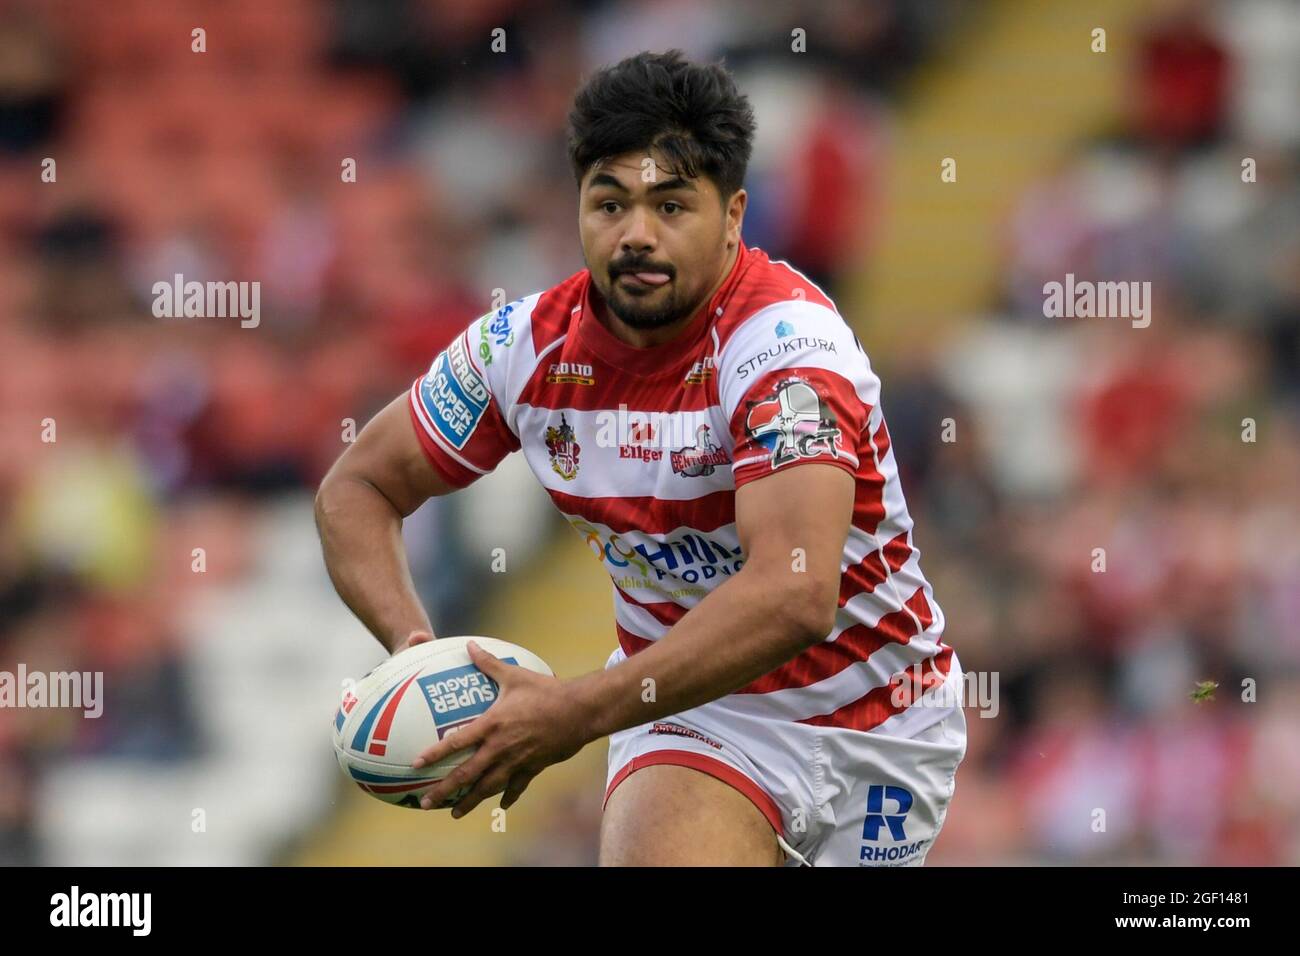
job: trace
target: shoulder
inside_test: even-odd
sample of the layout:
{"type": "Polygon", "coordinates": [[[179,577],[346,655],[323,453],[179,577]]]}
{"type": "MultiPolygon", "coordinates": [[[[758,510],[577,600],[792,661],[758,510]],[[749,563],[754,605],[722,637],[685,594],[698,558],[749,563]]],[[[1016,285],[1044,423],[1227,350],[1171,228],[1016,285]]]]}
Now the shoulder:
{"type": "Polygon", "coordinates": [[[478,372],[503,405],[511,405],[543,356],[563,340],[567,333],[572,312],[580,303],[586,274],[585,270],[548,289],[516,299],[476,319],[464,332],[465,346],[472,355],[478,372]]]}
{"type": "Polygon", "coordinates": [[[519,395],[545,352],[562,340],[567,331],[567,318],[582,292],[585,270],[549,289],[513,300],[472,320],[433,361],[426,374],[413,383],[410,394],[411,410],[421,442],[431,458],[460,488],[491,470],[504,455],[519,447],[515,416],[519,395]]]}
{"type": "Polygon", "coordinates": [[[775,322],[789,313],[815,314],[828,313],[827,321],[843,322],[832,298],[806,276],[784,260],[771,260],[762,249],[754,247],[747,250],[749,261],[717,325],[720,352],[725,349],[732,338],[742,332],[753,333],[755,318],[776,316],[775,322]]]}
{"type": "Polygon", "coordinates": [[[731,409],[751,386],[774,371],[798,368],[822,368],[849,380],[866,399],[874,379],[867,357],[854,333],[826,294],[787,264],[764,261],[754,282],[741,289],[728,310],[725,323],[720,321],[718,361],[721,396],[724,406],[731,409]]]}

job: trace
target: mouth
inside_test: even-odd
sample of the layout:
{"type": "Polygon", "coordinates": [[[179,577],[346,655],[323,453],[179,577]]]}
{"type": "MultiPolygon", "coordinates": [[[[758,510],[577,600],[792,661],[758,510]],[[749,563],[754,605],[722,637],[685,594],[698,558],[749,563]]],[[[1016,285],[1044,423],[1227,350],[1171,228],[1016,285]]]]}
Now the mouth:
{"type": "Polygon", "coordinates": [[[642,288],[656,288],[666,285],[672,280],[668,274],[662,272],[646,271],[647,272],[621,273],[617,278],[635,287],[642,288]]]}

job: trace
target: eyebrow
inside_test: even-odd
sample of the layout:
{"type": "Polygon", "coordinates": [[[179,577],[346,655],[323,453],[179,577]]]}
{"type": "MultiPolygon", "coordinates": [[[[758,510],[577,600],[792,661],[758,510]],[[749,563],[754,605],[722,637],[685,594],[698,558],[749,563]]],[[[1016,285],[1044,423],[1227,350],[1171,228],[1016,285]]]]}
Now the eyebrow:
{"type": "MultiPolygon", "coordinates": [[[[696,192],[696,188],[691,182],[678,176],[673,177],[656,183],[646,191],[650,193],[656,193],[677,190],[696,192]]],[[[607,172],[600,172],[593,175],[588,187],[593,189],[599,186],[606,186],[625,193],[630,191],[616,178],[607,172]]]]}

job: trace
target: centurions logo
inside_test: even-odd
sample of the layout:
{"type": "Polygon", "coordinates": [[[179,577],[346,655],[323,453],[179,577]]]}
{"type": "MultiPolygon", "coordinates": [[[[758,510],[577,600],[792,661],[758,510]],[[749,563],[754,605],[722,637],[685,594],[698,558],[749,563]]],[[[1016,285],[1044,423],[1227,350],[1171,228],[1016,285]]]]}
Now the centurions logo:
{"type": "Polygon", "coordinates": [[[709,425],[700,425],[697,431],[695,444],[672,452],[670,459],[673,471],[685,477],[698,477],[712,475],[716,466],[730,463],[731,459],[726,451],[712,441],[709,425]]]}

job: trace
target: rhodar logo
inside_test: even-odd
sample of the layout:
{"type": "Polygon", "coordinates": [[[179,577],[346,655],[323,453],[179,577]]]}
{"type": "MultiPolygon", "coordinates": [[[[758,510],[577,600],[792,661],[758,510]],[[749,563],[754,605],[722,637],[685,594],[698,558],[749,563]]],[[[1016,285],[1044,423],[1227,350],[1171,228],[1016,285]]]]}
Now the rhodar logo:
{"type": "Polygon", "coordinates": [[[695,363],[685,377],[685,385],[691,385],[703,384],[715,374],[716,362],[712,356],[707,356],[695,363]]]}
{"type": "Polygon", "coordinates": [[[567,423],[566,417],[562,414],[560,427],[548,426],[544,434],[545,442],[551,462],[552,469],[566,481],[572,481],[577,475],[581,448],[576,439],[573,428],[567,423]]]}
{"type": "Polygon", "coordinates": [[[873,784],[868,787],[867,806],[861,838],[860,861],[893,863],[906,860],[921,852],[931,839],[925,838],[910,842],[906,830],[907,817],[913,808],[914,800],[913,794],[905,788],[891,785],[873,784]],[[877,845],[885,842],[893,844],[888,846],[877,845]]]}
{"type": "Polygon", "coordinates": [[[551,364],[544,381],[554,384],[574,384],[588,386],[594,385],[593,365],[576,363],[561,362],[551,364]]]}

